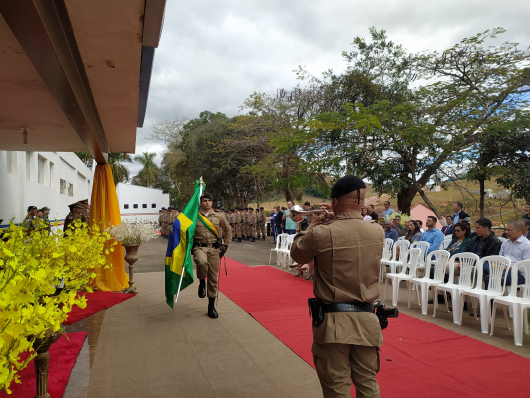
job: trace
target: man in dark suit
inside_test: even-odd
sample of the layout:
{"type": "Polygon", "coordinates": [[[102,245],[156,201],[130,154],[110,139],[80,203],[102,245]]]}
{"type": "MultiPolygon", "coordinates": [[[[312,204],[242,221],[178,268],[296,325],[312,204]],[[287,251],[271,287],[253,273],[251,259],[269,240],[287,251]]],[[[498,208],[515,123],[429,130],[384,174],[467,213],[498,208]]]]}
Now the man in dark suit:
{"type": "Polygon", "coordinates": [[[453,233],[453,228],[458,222],[463,221],[470,223],[470,218],[469,214],[468,214],[462,210],[464,205],[460,202],[454,202],[453,207],[454,215],[452,225],[444,231],[443,230],[445,236],[452,235],[453,233]]]}
{"type": "Polygon", "coordinates": [[[446,236],[451,234],[448,232],[451,232],[453,228],[453,216],[447,216],[446,219],[447,226],[442,227],[442,233],[446,236]]]}
{"type": "Polygon", "coordinates": [[[371,212],[368,214],[366,214],[372,218],[372,220],[378,221],[378,215],[375,211],[374,205],[370,204],[369,206],[368,204],[368,210],[371,212]]]}
{"type": "Polygon", "coordinates": [[[281,208],[280,210],[280,206],[277,206],[277,210],[276,223],[276,227],[277,235],[281,234],[283,231],[282,225],[283,221],[282,219],[283,217],[283,212],[281,208]]]}

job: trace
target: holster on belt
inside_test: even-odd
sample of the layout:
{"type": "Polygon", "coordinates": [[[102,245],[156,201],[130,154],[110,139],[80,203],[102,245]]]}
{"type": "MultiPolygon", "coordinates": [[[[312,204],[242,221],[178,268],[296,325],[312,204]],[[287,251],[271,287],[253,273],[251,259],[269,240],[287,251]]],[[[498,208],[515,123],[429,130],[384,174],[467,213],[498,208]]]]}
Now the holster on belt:
{"type": "Polygon", "coordinates": [[[324,302],[317,298],[308,298],[309,314],[313,319],[312,322],[314,326],[318,327],[322,324],[325,319],[324,306],[324,302]]]}

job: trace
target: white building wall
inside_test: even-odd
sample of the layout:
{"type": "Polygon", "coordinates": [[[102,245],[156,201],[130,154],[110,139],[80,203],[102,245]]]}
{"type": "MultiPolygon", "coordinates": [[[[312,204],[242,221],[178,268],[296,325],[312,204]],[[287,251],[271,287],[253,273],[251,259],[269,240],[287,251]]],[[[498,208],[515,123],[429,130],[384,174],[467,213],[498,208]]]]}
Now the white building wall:
{"type": "Polygon", "coordinates": [[[131,221],[136,219],[149,221],[158,222],[159,210],[163,207],[169,207],[169,194],[164,194],[162,190],[120,183],[116,186],[122,221],[127,219],[131,221]]]}
{"type": "Polygon", "coordinates": [[[51,209],[50,220],[57,219],[63,221],[69,211],[68,205],[83,199],[90,199],[92,187],[92,172],[74,153],[66,152],[30,152],[0,151],[0,219],[3,219],[0,228],[5,228],[12,218],[17,223],[22,221],[26,215],[27,206],[33,205],[39,208],[46,206],[51,209]],[[61,194],[61,178],[66,183],[66,191],[61,194]],[[73,184],[73,192],[68,190],[68,184],[73,184]]]}

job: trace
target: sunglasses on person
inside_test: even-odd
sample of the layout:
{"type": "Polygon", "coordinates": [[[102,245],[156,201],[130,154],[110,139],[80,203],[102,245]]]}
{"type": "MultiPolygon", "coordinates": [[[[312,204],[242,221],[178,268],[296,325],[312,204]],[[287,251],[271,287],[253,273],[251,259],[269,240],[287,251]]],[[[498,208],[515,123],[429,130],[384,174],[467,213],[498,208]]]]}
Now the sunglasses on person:
{"type": "Polygon", "coordinates": [[[460,232],[464,232],[460,229],[455,229],[454,231],[455,233],[460,232]]]}

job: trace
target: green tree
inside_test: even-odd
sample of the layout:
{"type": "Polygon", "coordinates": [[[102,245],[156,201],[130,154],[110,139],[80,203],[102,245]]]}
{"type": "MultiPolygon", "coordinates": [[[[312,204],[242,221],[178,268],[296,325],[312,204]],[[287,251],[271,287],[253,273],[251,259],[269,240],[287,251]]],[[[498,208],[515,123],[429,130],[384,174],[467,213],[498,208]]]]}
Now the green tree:
{"type": "Polygon", "coordinates": [[[137,176],[141,186],[142,185],[150,187],[152,183],[157,181],[159,174],[160,170],[158,166],[154,163],[154,159],[156,155],[156,153],[143,152],[141,155],[135,155],[134,160],[138,162],[142,165],[142,169],[140,171],[137,176]]]}
{"type": "Polygon", "coordinates": [[[125,183],[129,181],[130,176],[129,171],[126,166],[121,163],[125,162],[130,163],[134,162],[131,156],[126,153],[124,157],[122,153],[112,153],[108,155],[108,163],[111,169],[112,174],[115,184],[116,185],[121,182],[125,183]]]}

